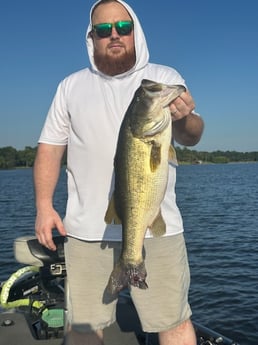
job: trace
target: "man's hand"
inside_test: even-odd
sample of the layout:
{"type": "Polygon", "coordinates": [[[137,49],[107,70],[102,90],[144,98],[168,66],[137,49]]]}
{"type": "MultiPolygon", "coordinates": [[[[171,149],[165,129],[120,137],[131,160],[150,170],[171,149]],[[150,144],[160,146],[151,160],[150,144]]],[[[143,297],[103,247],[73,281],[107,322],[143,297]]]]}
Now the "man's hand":
{"type": "Polygon", "coordinates": [[[50,250],[56,251],[56,247],[53,241],[52,231],[53,229],[57,229],[61,236],[66,236],[66,232],[62,221],[58,213],[52,208],[48,210],[44,210],[44,212],[38,212],[36,217],[35,228],[36,232],[36,236],[40,244],[41,244],[50,250]]]}
{"type": "Polygon", "coordinates": [[[195,103],[189,91],[187,90],[174,100],[170,105],[170,109],[173,123],[172,128],[172,135],[175,141],[180,144],[186,146],[191,146],[196,145],[199,141],[202,135],[204,127],[204,123],[201,117],[194,113],[193,111],[195,108],[195,103]]]}
{"type": "Polygon", "coordinates": [[[171,103],[169,107],[171,112],[172,120],[175,121],[179,120],[190,114],[194,110],[195,106],[194,100],[193,99],[189,91],[188,90],[184,92],[172,102],[171,103]]]}

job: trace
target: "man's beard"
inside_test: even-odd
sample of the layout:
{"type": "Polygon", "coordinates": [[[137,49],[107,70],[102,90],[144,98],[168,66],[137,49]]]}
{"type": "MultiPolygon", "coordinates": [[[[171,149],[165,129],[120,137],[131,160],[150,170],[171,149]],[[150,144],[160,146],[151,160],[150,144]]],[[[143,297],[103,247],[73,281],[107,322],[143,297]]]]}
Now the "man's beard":
{"type": "Polygon", "coordinates": [[[134,50],[127,51],[123,54],[116,56],[115,54],[111,55],[105,54],[106,55],[100,54],[96,51],[94,53],[94,61],[99,71],[107,75],[112,76],[118,75],[126,72],[132,68],[135,64],[136,60],[135,50],[133,49],[134,50]]]}

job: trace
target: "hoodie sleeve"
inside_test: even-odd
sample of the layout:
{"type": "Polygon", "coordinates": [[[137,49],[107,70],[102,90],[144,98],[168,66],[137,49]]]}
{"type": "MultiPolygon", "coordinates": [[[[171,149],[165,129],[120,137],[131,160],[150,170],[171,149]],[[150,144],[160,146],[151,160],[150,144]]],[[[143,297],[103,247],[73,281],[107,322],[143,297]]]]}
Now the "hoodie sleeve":
{"type": "Polygon", "coordinates": [[[161,83],[169,85],[182,85],[186,87],[187,88],[184,78],[182,77],[178,71],[173,68],[168,66],[150,63],[145,70],[145,78],[150,79],[159,83],[161,83]]]}
{"type": "Polygon", "coordinates": [[[59,84],[55,96],[51,105],[44,125],[39,139],[39,143],[44,143],[58,145],[66,145],[68,141],[68,138],[70,122],[69,112],[67,106],[65,92],[65,80],[59,84]]]}

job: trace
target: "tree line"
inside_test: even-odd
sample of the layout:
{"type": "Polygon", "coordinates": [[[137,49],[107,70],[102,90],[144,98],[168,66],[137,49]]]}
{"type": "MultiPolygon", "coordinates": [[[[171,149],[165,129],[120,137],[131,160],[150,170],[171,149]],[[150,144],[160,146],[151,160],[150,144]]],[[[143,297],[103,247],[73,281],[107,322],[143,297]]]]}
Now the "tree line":
{"type": "MultiPolygon", "coordinates": [[[[258,151],[250,152],[224,151],[215,151],[211,152],[203,151],[198,151],[194,150],[184,147],[175,147],[179,163],[188,164],[215,163],[245,162],[258,162],[258,151]]],[[[0,169],[9,169],[31,167],[33,166],[37,149],[37,147],[33,147],[27,146],[22,150],[18,150],[10,146],[0,148],[0,169]]],[[[63,160],[63,164],[66,165],[66,155],[63,160]]]]}
{"type": "Polygon", "coordinates": [[[248,152],[226,151],[222,151],[218,150],[213,152],[201,151],[192,150],[185,147],[184,148],[176,147],[176,150],[178,161],[182,163],[198,164],[199,163],[220,163],[243,162],[258,162],[258,151],[248,152]]]}
{"type": "MultiPolygon", "coordinates": [[[[8,146],[0,148],[0,169],[7,169],[22,168],[26,168],[33,167],[36,154],[37,150],[37,147],[33,147],[27,146],[22,150],[18,150],[10,146],[8,146]]],[[[66,157],[64,157],[63,162],[63,164],[66,164],[66,157]]]]}

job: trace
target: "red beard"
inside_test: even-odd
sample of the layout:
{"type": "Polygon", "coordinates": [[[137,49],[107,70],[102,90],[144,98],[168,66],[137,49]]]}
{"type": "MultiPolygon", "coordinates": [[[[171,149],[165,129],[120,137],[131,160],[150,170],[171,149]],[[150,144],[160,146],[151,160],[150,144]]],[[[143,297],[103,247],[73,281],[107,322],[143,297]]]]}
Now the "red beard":
{"type": "Polygon", "coordinates": [[[116,55],[100,54],[96,51],[94,53],[94,61],[99,71],[107,75],[112,76],[118,75],[126,72],[132,68],[135,64],[136,60],[135,50],[134,49],[130,51],[125,51],[125,53],[116,55]]]}

